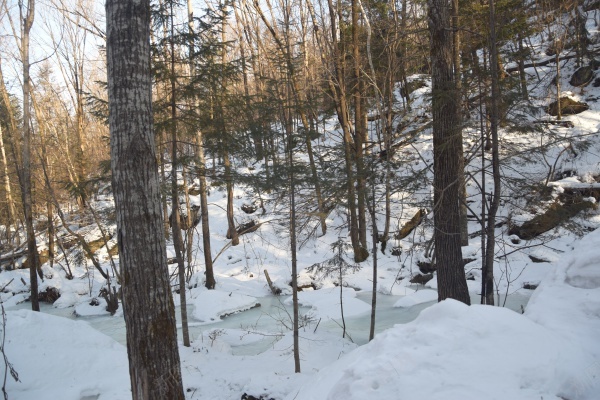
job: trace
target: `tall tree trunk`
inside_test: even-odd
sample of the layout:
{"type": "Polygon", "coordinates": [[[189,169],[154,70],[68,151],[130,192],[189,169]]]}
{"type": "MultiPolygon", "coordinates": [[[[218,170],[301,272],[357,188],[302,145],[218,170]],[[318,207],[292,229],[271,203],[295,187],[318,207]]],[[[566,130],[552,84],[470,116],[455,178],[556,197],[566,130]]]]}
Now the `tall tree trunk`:
{"type": "Polygon", "coordinates": [[[171,91],[170,95],[171,129],[171,194],[171,224],[173,241],[178,267],[180,306],[183,342],[184,346],[190,347],[189,330],[188,326],[185,275],[184,250],[184,244],[180,227],[179,195],[177,186],[178,178],[177,170],[178,166],[177,135],[176,73],[175,52],[175,34],[174,23],[173,2],[170,2],[170,13],[169,17],[170,23],[170,86],[171,91]]]}
{"type": "Polygon", "coordinates": [[[454,76],[456,91],[456,102],[458,110],[458,134],[460,135],[459,172],[459,198],[458,196],[460,215],[460,223],[461,245],[466,247],[469,243],[468,230],[468,212],[466,200],[467,200],[463,146],[462,127],[463,123],[462,112],[463,107],[462,102],[462,70],[460,52],[461,40],[460,36],[459,15],[459,0],[452,0],[452,18],[453,40],[453,58],[454,76]]]}
{"type": "MultiPolygon", "coordinates": [[[[490,120],[492,144],[492,172],[494,184],[494,192],[488,212],[487,225],[487,237],[485,270],[482,272],[485,290],[485,303],[489,305],[494,305],[494,276],[493,271],[495,251],[495,221],[500,199],[501,186],[499,162],[499,143],[498,139],[499,111],[499,99],[500,95],[499,82],[499,71],[496,62],[490,63],[491,69],[491,101],[490,120]]],[[[497,45],[495,11],[495,0],[490,0],[489,4],[490,10],[490,58],[493,60],[497,59],[498,52],[497,45]]]]}
{"type": "Polygon", "coordinates": [[[133,400],[161,399],[184,400],[175,321],[175,312],[170,289],[160,196],[160,191],[152,115],[152,84],[150,62],[150,0],[106,0],[109,117],[111,152],[112,186],[115,199],[118,243],[120,263],[123,273],[123,304],[126,327],[128,357],[133,400]]]}
{"type": "MultiPolygon", "coordinates": [[[[366,180],[363,157],[364,151],[364,144],[366,140],[366,110],[363,99],[364,91],[359,35],[359,5],[357,0],[352,0],[351,6],[352,16],[352,51],[354,62],[353,66],[354,82],[353,88],[355,128],[354,129],[354,141],[355,159],[357,172],[356,177],[357,199],[357,217],[359,242],[363,248],[367,249],[366,236],[366,213],[365,209],[366,187],[366,180]]],[[[374,75],[372,79],[377,79],[374,75]]]]}
{"type": "Polygon", "coordinates": [[[34,21],[35,5],[35,0],[28,0],[24,16],[24,11],[21,7],[22,34],[21,41],[21,55],[23,66],[23,85],[22,89],[23,97],[23,136],[21,177],[20,181],[28,248],[28,259],[30,271],[31,300],[32,310],[39,311],[38,292],[38,283],[37,279],[39,264],[39,257],[33,223],[33,204],[31,182],[31,123],[30,89],[31,90],[29,53],[30,31],[34,21]]]}
{"type": "Polygon", "coordinates": [[[220,4],[223,10],[222,20],[221,37],[222,48],[221,51],[221,80],[220,87],[221,93],[217,94],[217,104],[219,111],[218,121],[221,129],[222,141],[223,146],[222,150],[225,172],[225,176],[227,195],[227,207],[226,211],[228,224],[228,228],[227,237],[231,239],[232,246],[239,246],[239,236],[235,224],[233,205],[234,198],[233,193],[234,184],[232,175],[231,160],[229,148],[231,140],[228,133],[224,114],[225,110],[224,97],[226,89],[226,78],[224,69],[226,62],[226,38],[225,34],[226,28],[227,14],[225,14],[223,0],[220,4]]]}
{"type": "Polygon", "coordinates": [[[470,305],[470,301],[462,259],[460,229],[460,214],[458,196],[460,187],[458,183],[460,147],[459,111],[455,102],[456,94],[455,80],[453,75],[452,40],[450,18],[451,0],[428,0],[428,18],[431,37],[432,95],[434,162],[434,227],[435,255],[437,264],[438,296],[440,301],[450,297],[470,305]]]}
{"type": "Polygon", "coordinates": [[[75,143],[76,147],[75,152],[75,166],[76,172],[75,183],[77,186],[77,201],[81,210],[87,206],[88,196],[86,184],[84,146],[85,146],[84,131],[83,84],[83,63],[81,59],[73,68],[75,69],[74,74],[75,82],[74,80],[76,95],[76,134],[75,143]]]}
{"type": "Polygon", "coordinates": [[[10,177],[8,167],[8,160],[7,160],[4,142],[4,133],[0,125],[0,152],[2,157],[2,161],[4,176],[4,185],[7,204],[7,209],[8,213],[6,225],[6,230],[7,242],[10,243],[12,242],[12,233],[11,228],[14,224],[15,233],[17,230],[18,225],[17,222],[17,218],[15,205],[12,196],[12,192],[11,188],[10,177]]]}
{"type": "Polygon", "coordinates": [[[350,216],[350,222],[349,231],[354,254],[354,258],[355,262],[362,262],[368,258],[368,250],[360,244],[359,231],[356,203],[356,194],[354,186],[355,178],[353,168],[354,165],[352,148],[353,142],[352,138],[350,118],[348,112],[347,96],[345,90],[345,81],[346,68],[344,43],[342,39],[337,40],[337,32],[336,15],[340,21],[342,18],[342,10],[340,4],[336,4],[337,8],[334,7],[332,0],[328,0],[328,4],[330,16],[333,54],[335,75],[335,83],[332,83],[337,115],[343,132],[343,140],[345,167],[347,178],[347,205],[350,216]]]}
{"type": "MultiPolygon", "coordinates": [[[[210,234],[208,208],[207,195],[206,172],[206,162],[204,153],[203,134],[201,129],[197,129],[196,136],[198,176],[200,189],[200,209],[202,229],[203,250],[205,265],[206,277],[205,286],[209,289],[214,289],[215,283],[213,268],[210,238],[210,234]]],[[[192,58],[194,53],[195,44],[194,27],[194,18],[192,0],[187,0],[188,22],[189,46],[190,68],[190,76],[193,76],[194,67],[192,58]]],[[[197,109],[198,99],[193,97],[194,108],[197,109]]]]}
{"type": "Polygon", "coordinates": [[[296,222],[295,199],[295,179],[293,170],[294,166],[293,159],[293,140],[291,131],[287,131],[287,138],[289,178],[290,202],[290,243],[292,270],[293,312],[293,347],[294,357],[295,373],[301,373],[299,342],[299,313],[297,269],[297,257],[296,222]]]}

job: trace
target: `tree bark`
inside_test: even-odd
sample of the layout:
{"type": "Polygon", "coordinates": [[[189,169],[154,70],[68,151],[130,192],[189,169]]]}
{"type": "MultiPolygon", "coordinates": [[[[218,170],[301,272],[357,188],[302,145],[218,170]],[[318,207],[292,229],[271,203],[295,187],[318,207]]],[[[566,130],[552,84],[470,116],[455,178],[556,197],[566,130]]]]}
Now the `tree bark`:
{"type": "Polygon", "coordinates": [[[469,244],[467,211],[467,200],[464,157],[462,131],[463,120],[462,115],[462,70],[460,52],[461,41],[459,27],[459,0],[452,0],[452,17],[453,39],[453,59],[456,101],[458,112],[458,131],[460,135],[459,174],[459,199],[461,245],[466,246],[469,244]]]}
{"type": "MultiPolygon", "coordinates": [[[[354,147],[356,168],[357,212],[358,235],[361,246],[366,249],[367,245],[365,200],[366,196],[366,181],[363,156],[364,152],[363,146],[366,140],[366,110],[363,99],[364,89],[361,60],[359,36],[359,5],[357,0],[352,0],[351,4],[352,20],[352,53],[354,61],[353,67],[354,81],[353,89],[354,105],[354,147]]],[[[377,79],[374,75],[371,79],[377,79]]]]}
{"type": "Polygon", "coordinates": [[[30,272],[31,300],[32,310],[39,311],[38,292],[38,283],[37,279],[39,264],[39,257],[33,223],[33,204],[31,182],[31,117],[30,94],[31,89],[29,52],[30,32],[34,20],[35,10],[35,0],[28,0],[25,15],[23,15],[23,9],[21,9],[22,32],[21,43],[21,55],[23,67],[23,85],[22,89],[23,97],[23,127],[22,164],[20,182],[27,237],[28,253],[28,257],[30,272]]]}
{"type": "Polygon", "coordinates": [[[170,291],[165,240],[163,233],[163,224],[152,114],[152,85],[150,63],[150,0],[108,0],[106,4],[109,116],[111,147],[112,186],[115,199],[120,264],[123,272],[123,304],[126,327],[128,357],[133,400],[163,399],[184,400],[178,349],[174,307],[170,291]]]}
{"type": "MultiPolygon", "coordinates": [[[[493,271],[495,251],[495,224],[497,211],[499,206],[501,187],[499,161],[499,142],[498,138],[499,112],[499,99],[500,95],[499,84],[499,70],[496,63],[491,63],[491,100],[490,121],[492,145],[492,172],[494,184],[494,191],[488,212],[487,221],[487,230],[486,258],[482,275],[483,284],[485,299],[485,304],[494,305],[494,271],[493,271]]],[[[498,52],[497,47],[495,8],[494,0],[490,0],[489,4],[490,10],[490,58],[493,60],[497,59],[498,52]]]]}
{"type": "Polygon", "coordinates": [[[450,16],[451,0],[428,0],[428,18],[431,37],[432,95],[434,162],[434,229],[435,255],[437,262],[438,296],[439,302],[449,297],[470,305],[470,301],[462,259],[460,229],[460,213],[458,200],[459,188],[459,157],[462,152],[460,148],[459,110],[456,103],[456,88],[453,74],[452,43],[450,16]]]}
{"type": "Polygon", "coordinates": [[[12,236],[11,227],[14,223],[14,227],[16,232],[18,228],[16,209],[12,196],[12,192],[11,188],[10,177],[8,167],[8,160],[7,160],[4,142],[4,133],[0,125],[0,151],[2,158],[2,162],[4,174],[4,186],[6,194],[7,207],[8,215],[6,226],[6,230],[7,240],[8,243],[12,242],[12,236]]]}
{"type": "MultiPolygon", "coordinates": [[[[170,83],[171,87],[170,100],[171,124],[170,122],[171,134],[171,209],[171,222],[173,242],[178,266],[180,308],[182,327],[183,346],[190,347],[189,330],[188,326],[185,275],[184,244],[180,227],[179,195],[177,183],[178,179],[177,129],[176,78],[175,49],[175,37],[173,3],[170,1],[170,13],[169,17],[170,23],[170,83]]],[[[190,214],[188,209],[188,219],[190,214]]]]}
{"type": "MultiPolygon", "coordinates": [[[[196,134],[196,146],[197,150],[196,155],[197,157],[198,177],[200,189],[200,210],[202,230],[203,250],[206,274],[205,279],[205,286],[209,289],[214,289],[216,284],[214,276],[210,237],[210,233],[207,194],[206,171],[206,163],[204,149],[203,133],[201,129],[197,129],[196,134]]],[[[190,67],[190,75],[193,75],[193,63],[192,56],[194,53],[194,37],[193,6],[190,0],[187,1],[188,18],[188,31],[190,39],[189,45],[190,67]]],[[[198,108],[198,100],[195,96],[193,99],[194,108],[198,108]]]]}

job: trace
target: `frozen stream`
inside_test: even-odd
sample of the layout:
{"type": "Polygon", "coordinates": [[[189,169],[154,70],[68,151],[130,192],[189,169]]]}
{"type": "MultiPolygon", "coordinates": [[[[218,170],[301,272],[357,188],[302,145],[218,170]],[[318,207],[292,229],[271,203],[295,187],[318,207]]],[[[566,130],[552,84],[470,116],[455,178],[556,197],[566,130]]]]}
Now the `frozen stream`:
{"type": "MultiPolygon", "coordinates": [[[[287,331],[286,325],[291,326],[291,306],[283,304],[286,297],[266,296],[258,299],[261,306],[229,316],[217,322],[209,324],[200,324],[189,318],[190,336],[192,341],[197,340],[202,333],[205,337],[212,331],[222,329],[235,329],[265,334],[265,339],[238,346],[232,346],[233,354],[242,355],[252,355],[261,353],[268,348],[279,338],[278,334],[287,331]]],[[[420,304],[407,308],[398,308],[392,307],[401,296],[394,296],[378,294],[377,301],[376,332],[380,332],[397,324],[410,322],[416,318],[421,311],[436,302],[429,302],[420,304]]],[[[106,316],[76,317],[73,308],[56,308],[41,302],[41,310],[46,313],[86,322],[99,331],[113,338],[122,344],[126,345],[125,325],[123,316],[106,316]]],[[[345,318],[347,332],[353,341],[359,345],[367,342],[370,325],[370,312],[359,316],[345,318]]],[[[342,336],[341,320],[313,320],[301,329],[312,330],[324,330],[342,336]]],[[[505,306],[520,313],[521,306],[525,307],[529,299],[529,294],[516,293],[509,296],[505,306]]],[[[357,294],[358,298],[370,304],[371,298],[371,292],[362,292],[357,294]]],[[[9,309],[25,309],[30,307],[30,302],[25,302],[9,309]]],[[[178,324],[178,332],[181,336],[181,331],[179,307],[176,307],[178,324]]],[[[472,304],[479,304],[479,297],[472,295],[472,304]]],[[[310,308],[300,307],[301,316],[310,308]]]]}

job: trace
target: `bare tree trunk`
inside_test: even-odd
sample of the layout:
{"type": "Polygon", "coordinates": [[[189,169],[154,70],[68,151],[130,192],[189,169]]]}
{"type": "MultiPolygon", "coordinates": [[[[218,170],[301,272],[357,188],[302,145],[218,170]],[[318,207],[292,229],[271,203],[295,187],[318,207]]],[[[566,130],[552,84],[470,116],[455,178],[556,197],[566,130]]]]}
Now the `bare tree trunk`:
{"type": "Polygon", "coordinates": [[[353,153],[351,149],[353,144],[351,132],[351,125],[348,113],[348,109],[347,99],[345,91],[345,73],[346,66],[344,52],[344,44],[343,40],[337,41],[337,31],[336,16],[341,20],[342,14],[341,5],[337,4],[337,10],[331,0],[328,0],[328,4],[330,17],[330,24],[335,74],[330,84],[334,98],[338,119],[342,128],[344,152],[345,167],[347,178],[347,192],[348,208],[350,216],[350,224],[349,229],[351,241],[354,253],[354,258],[355,262],[362,262],[368,258],[368,250],[361,245],[359,237],[359,230],[356,203],[356,193],[354,187],[355,178],[353,168],[353,153]]]}
{"type": "Polygon", "coordinates": [[[192,259],[193,231],[194,233],[193,224],[193,213],[191,207],[189,191],[188,184],[187,173],[185,165],[182,165],[182,174],[183,182],[184,196],[186,207],[186,226],[185,243],[186,257],[187,267],[191,275],[192,264],[193,260],[192,259]]]}
{"type": "Polygon", "coordinates": [[[355,124],[354,131],[354,143],[355,159],[357,171],[356,177],[357,197],[357,217],[359,242],[363,248],[367,249],[366,236],[366,209],[365,205],[366,191],[366,181],[363,156],[364,154],[364,144],[366,140],[366,110],[363,99],[364,92],[360,48],[360,43],[358,35],[359,28],[359,6],[357,0],[352,0],[351,8],[352,16],[352,52],[354,61],[353,70],[355,80],[353,93],[354,101],[355,124]]]}
{"type": "MultiPolygon", "coordinates": [[[[196,133],[197,158],[198,156],[197,165],[199,171],[198,176],[200,188],[200,209],[202,229],[203,250],[206,276],[205,286],[209,289],[214,289],[215,283],[211,250],[209,222],[207,196],[206,173],[206,164],[204,152],[203,136],[202,131],[198,129],[196,133]]],[[[190,77],[193,73],[193,57],[195,45],[194,28],[194,18],[192,0],[187,0],[188,22],[189,46],[190,68],[190,77]]],[[[195,96],[192,100],[195,106],[199,103],[195,96]]]]}
{"type": "MultiPolygon", "coordinates": [[[[491,65],[491,80],[492,85],[490,117],[492,145],[492,172],[494,184],[494,192],[488,212],[487,225],[487,236],[485,269],[482,274],[483,286],[485,289],[485,304],[494,305],[494,271],[493,271],[495,251],[495,223],[497,211],[499,207],[501,187],[501,181],[499,163],[499,143],[498,139],[499,111],[499,98],[500,94],[499,83],[499,71],[496,63],[494,61],[491,65]]],[[[495,11],[495,0],[490,0],[489,4],[490,10],[490,58],[493,60],[497,59],[498,52],[497,45],[495,11]]]]}
{"type": "Polygon", "coordinates": [[[12,242],[12,235],[11,228],[14,223],[14,227],[15,233],[18,229],[17,218],[15,205],[12,197],[12,193],[10,181],[10,177],[8,167],[8,161],[6,155],[5,147],[4,143],[2,127],[0,125],[0,150],[2,158],[3,167],[4,175],[4,185],[6,197],[7,204],[8,216],[6,226],[7,242],[12,242]]]}
{"type": "Polygon", "coordinates": [[[88,190],[86,186],[84,148],[85,144],[84,131],[83,84],[82,82],[83,76],[83,64],[82,60],[79,60],[74,67],[75,88],[76,94],[76,138],[75,161],[76,175],[77,195],[77,201],[81,210],[87,206],[88,196],[88,190]]]}
{"type": "Polygon", "coordinates": [[[129,367],[133,400],[161,399],[184,400],[178,349],[174,307],[170,291],[160,194],[152,118],[152,85],[150,63],[150,5],[148,0],[106,0],[109,120],[111,138],[111,160],[113,192],[115,199],[120,264],[123,272],[123,303],[126,326],[129,367]]]}
{"type": "Polygon", "coordinates": [[[460,231],[460,215],[459,204],[457,200],[460,187],[458,178],[459,174],[460,136],[458,109],[455,100],[455,82],[452,69],[452,42],[450,16],[451,0],[428,0],[428,17],[431,36],[432,92],[434,163],[434,226],[435,256],[437,261],[438,297],[440,301],[450,297],[470,305],[470,301],[462,259],[460,231]]]}
{"type": "Polygon", "coordinates": [[[458,125],[457,129],[460,136],[459,171],[459,198],[458,196],[460,215],[460,225],[461,245],[466,247],[469,243],[468,230],[468,211],[466,202],[467,198],[463,147],[462,128],[463,121],[462,114],[462,72],[460,52],[461,40],[459,26],[459,0],[452,0],[452,18],[453,40],[453,57],[454,75],[456,95],[456,100],[458,111],[458,125]]]}
{"type": "Polygon", "coordinates": [[[293,141],[291,132],[287,132],[288,156],[290,200],[290,243],[292,270],[293,309],[293,347],[294,357],[295,373],[301,373],[300,362],[299,337],[299,314],[297,268],[297,255],[296,248],[297,244],[296,237],[296,222],[295,199],[295,179],[293,170],[294,166],[293,159],[293,141]]]}
{"type": "Polygon", "coordinates": [[[37,279],[39,264],[39,257],[33,224],[33,204],[31,182],[31,118],[30,95],[31,86],[30,75],[29,47],[30,31],[34,21],[35,5],[35,0],[28,0],[27,6],[20,2],[20,9],[22,25],[21,50],[21,55],[23,66],[23,137],[21,177],[20,181],[22,198],[27,236],[28,252],[28,259],[30,271],[31,298],[32,310],[39,311],[38,294],[38,283],[37,279]]]}
{"type": "MultiPolygon", "coordinates": [[[[227,195],[227,217],[228,225],[227,238],[230,238],[232,246],[239,246],[239,236],[235,224],[233,205],[234,198],[233,193],[233,189],[234,185],[233,181],[231,165],[231,159],[229,149],[230,143],[230,139],[228,135],[224,112],[225,112],[223,93],[218,95],[217,100],[217,105],[219,109],[219,122],[221,130],[222,140],[222,152],[224,164],[227,195]]],[[[221,50],[221,85],[220,90],[224,92],[226,88],[226,78],[224,70],[226,62],[226,56],[225,45],[221,50]]],[[[222,14],[221,42],[224,44],[226,41],[225,31],[227,18],[226,14],[222,14]]],[[[223,0],[219,3],[223,8],[223,0]]]]}
{"type": "Polygon", "coordinates": [[[231,170],[231,163],[228,148],[227,150],[228,144],[224,144],[223,152],[225,171],[225,176],[227,192],[227,214],[228,228],[227,237],[231,239],[233,247],[239,244],[239,236],[236,229],[234,217],[233,202],[233,182],[231,170]]]}
{"type": "Polygon", "coordinates": [[[521,94],[523,99],[528,100],[529,98],[526,78],[525,67],[524,51],[523,40],[522,36],[519,33],[517,37],[519,54],[518,63],[518,68],[520,80],[520,84],[521,94]]]}
{"type": "Polygon", "coordinates": [[[170,1],[170,13],[169,17],[170,23],[170,78],[171,92],[170,100],[171,122],[171,141],[172,145],[171,162],[171,224],[173,241],[178,267],[180,306],[183,342],[184,346],[190,347],[189,331],[187,313],[185,270],[184,255],[183,256],[184,244],[180,227],[179,196],[177,184],[178,180],[177,170],[178,166],[177,141],[177,115],[176,92],[175,44],[174,43],[175,37],[173,3],[170,1]]]}
{"type": "MultiPolygon", "coordinates": [[[[169,230],[169,216],[167,198],[166,194],[163,196],[161,196],[161,203],[163,212],[164,226],[164,232],[165,238],[167,241],[170,237],[169,230]]],[[[161,181],[166,186],[167,178],[166,173],[164,168],[166,161],[164,155],[164,151],[159,146],[160,156],[160,171],[161,181]]],[[[166,138],[166,132],[165,135],[166,138]]]]}

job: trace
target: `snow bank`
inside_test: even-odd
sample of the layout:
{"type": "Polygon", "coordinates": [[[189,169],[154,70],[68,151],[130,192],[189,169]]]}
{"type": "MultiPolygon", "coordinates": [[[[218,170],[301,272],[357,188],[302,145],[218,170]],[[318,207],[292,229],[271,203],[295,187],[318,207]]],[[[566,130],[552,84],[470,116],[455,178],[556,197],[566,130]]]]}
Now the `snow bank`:
{"type": "Polygon", "coordinates": [[[565,257],[552,274],[544,280],[532,298],[525,316],[504,308],[474,305],[470,307],[456,301],[448,300],[424,310],[416,320],[409,324],[399,325],[380,334],[370,343],[354,351],[322,371],[297,393],[291,393],[286,399],[354,399],[453,400],[488,399],[535,400],[544,399],[597,400],[600,392],[600,346],[597,336],[600,331],[600,267],[598,269],[600,232],[596,231],[585,238],[574,251],[565,257]]]}
{"type": "Polygon", "coordinates": [[[210,323],[219,321],[221,317],[249,309],[260,305],[256,298],[234,292],[226,292],[218,290],[209,290],[202,288],[192,289],[188,303],[194,306],[192,317],[202,323],[210,323]]]}
{"type": "Polygon", "coordinates": [[[411,307],[415,305],[429,302],[438,300],[438,292],[434,290],[430,290],[424,289],[408,295],[403,297],[397,301],[394,305],[394,307],[401,307],[405,308],[407,307],[411,307]]]}
{"type": "MultiPolygon", "coordinates": [[[[300,305],[310,307],[308,314],[317,319],[341,319],[340,294],[340,287],[331,287],[313,291],[303,291],[298,293],[298,301],[300,305]]],[[[342,293],[342,298],[344,310],[344,317],[349,317],[358,315],[371,311],[370,305],[361,300],[356,298],[356,291],[351,288],[343,288],[342,293]]],[[[292,296],[285,300],[286,304],[292,304],[292,296]]]]}
{"type": "Polygon", "coordinates": [[[228,331],[216,336],[216,340],[212,341],[204,335],[204,339],[196,339],[191,348],[180,347],[183,381],[189,397],[193,399],[239,399],[244,392],[258,397],[263,395],[267,398],[282,399],[288,394],[303,384],[309,384],[313,378],[312,373],[335,361],[342,355],[356,348],[356,345],[341,337],[309,329],[300,333],[301,362],[302,374],[294,374],[293,345],[293,337],[291,332],[284,333],[280,340],[276,340],[267,350],[255,356],[233,356],[227,351],[228,331]]]}
{"type": "MultiPolygon", "coordinates": [[[[16,382],[9,376],[7,380],[7,390],[11,400],[33,400],[44,399],[79,400],[85,397],[102,400],[122,400],[131,399],[127,354],[125,347],[85,323],[26,310],[7,311],[6,344],[6,355],[19,375],[20,382],[16,382]]],[[[0,363],[0,371],[4,372],[4,363],[0,363]]]]}

